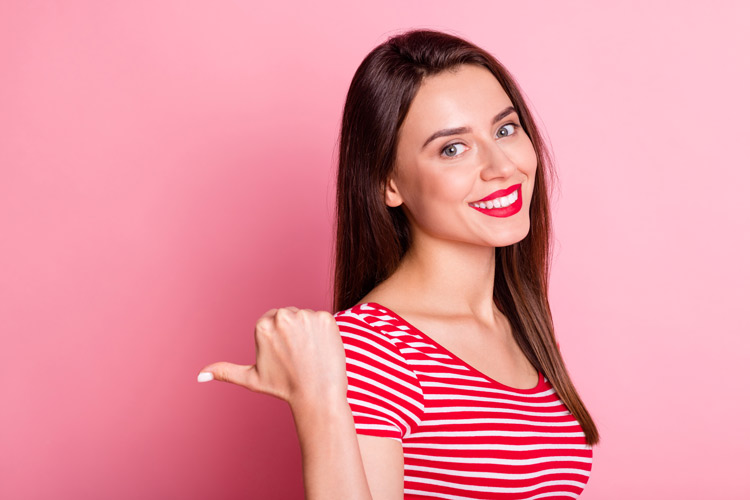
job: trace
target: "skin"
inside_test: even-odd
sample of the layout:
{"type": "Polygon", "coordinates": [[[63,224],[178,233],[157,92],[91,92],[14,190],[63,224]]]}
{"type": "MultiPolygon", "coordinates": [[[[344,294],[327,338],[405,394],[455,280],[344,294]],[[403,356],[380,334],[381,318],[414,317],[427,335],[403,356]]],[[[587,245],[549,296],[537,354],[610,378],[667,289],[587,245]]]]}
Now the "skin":
{"type": "MultiPolygon", "coordinates": [[[[394,170],[382,194],[387,206],[402,206],[411,224],[414,242],[396,271],[359,302],[378,302],[394,311],[475,368],[506,385],[527,389],[536,386],[538,374],[514,341],[507,318],[493,305],[494,247],[511,245],[525,238],[529,230],[529,204],[533,190],[537,161],[532,143],[519,124],[518,114],[513,113],[494,124],[491,119],[512,102],[490,71],[472,64],[426,78],[417,92],[400,131],[394,170]],[[468,204],[520,182],[523,209],[508,218],[489,217],[468,204]],[[472,131],[436,139],[423,148],[424,142],[438,130],[468,126],[472,131]]],[[[306,499],[403,499],[403,451],[398,440],[356,434],[346,395],[345,356],[338,329],[331,313],[291,307],[269,310],[256,322],[256,365],[243,365],[221,362],[203,367],[217,379],[287,400],[293,413],[302,450],[306,499]]]]}

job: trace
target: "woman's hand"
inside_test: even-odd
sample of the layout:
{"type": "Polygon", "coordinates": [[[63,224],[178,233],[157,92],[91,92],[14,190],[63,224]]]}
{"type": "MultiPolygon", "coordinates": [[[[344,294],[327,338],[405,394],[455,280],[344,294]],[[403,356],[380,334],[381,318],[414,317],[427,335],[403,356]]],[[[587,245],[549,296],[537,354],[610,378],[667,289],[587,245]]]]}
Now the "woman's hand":
{"type": "MultiPolygon", "coordinates": [[[[347,387],[344,348],[334,316],[326,311],[301,310],[293,306],[266,311],[255,324],[256,365],[241,365],[225,362],[217,362],[204,367],[201,373],[210,372],[214,379],[233,383],[257,392],[267,394],[287,401],[293,409],[298,406],[324,405],[345,400],[347,387]]],[[[210,376],[199,375],[199,382],[210,376]]]]}
{"type": "MultiPolygon", "coordinates": [[[[313,500],[331,499],[374,500],[368,484],[352,413],[346,398],[347,386],[345,350],[335,318],[329,312],[288,307],[279,309],[271,309],[259,318],[255,325],[256,365],[238,365],[226,362],[213,363],[202,369],[198,381],[211,380],[203,377],[204,372],[216,379],[233,383],[257,392],[271,395],[288,402],[291,408],[300,444],[306,498],[313,500]]],[[[378,491],[393,491],[393,495],[386,498],[403,499],[403,455],[400,443],[391,439],[366,436],[365,447],[372,470],[373,480],[378,481],[378,491]]]]}

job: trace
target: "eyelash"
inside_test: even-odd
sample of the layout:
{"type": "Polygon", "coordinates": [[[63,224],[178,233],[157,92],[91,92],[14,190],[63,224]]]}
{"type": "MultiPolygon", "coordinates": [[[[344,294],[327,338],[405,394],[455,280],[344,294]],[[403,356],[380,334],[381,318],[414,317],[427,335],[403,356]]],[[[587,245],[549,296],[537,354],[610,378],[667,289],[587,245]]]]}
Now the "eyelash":
{"type": "MultiPolygon", "coordinates": [[[[504,137],[508,137],[516,134],[517,130],[516,129],[520,128],[520,124],[513,122],[508,122],[500,127],[497,131],[501,130],[509,125],[513,125],[514,129],[513,133],[504,137]]],[[[446,149],[450,148],[450,147],[462,143],[458,142],[452,142],[443,147],[441,151],[441,156],[444,156],[448,158],[453,158],[457,155],[451,156],[445,156],[444,154],[446,149]]]]}

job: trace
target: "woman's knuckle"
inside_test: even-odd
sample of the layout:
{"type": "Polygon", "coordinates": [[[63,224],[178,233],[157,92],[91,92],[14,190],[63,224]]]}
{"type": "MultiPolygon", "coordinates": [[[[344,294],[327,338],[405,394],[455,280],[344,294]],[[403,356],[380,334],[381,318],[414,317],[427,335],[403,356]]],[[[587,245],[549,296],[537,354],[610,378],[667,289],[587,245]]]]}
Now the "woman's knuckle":
{"type": "Polygon", "coordinates": [[[289,322],[293,320],[295,316],[295,312],[287,308],[282,308],[277,311],[276,316],[276,320],[280,322],[289,322]]]}
{"type": "Polygon", "coordinates": [[[262,318],[256,322],[255,329],[256,335],[267,336],[271,334],[273,329],[271,320],[267,318],[262,318]]]}
{"type": "Polygon", "coordinates": [[[315,312],[315,314],[317,319],[324,324],[328,325],[334,322],[335,320],[332,314],[331,314],[327,311],[322,310],[315,312]]]}
{"type": "Polygon", "coordinates": [[[278,309],[279,308],[272,308],[265,312],[261,317],[272,317],[277,313],[278,309]]]}

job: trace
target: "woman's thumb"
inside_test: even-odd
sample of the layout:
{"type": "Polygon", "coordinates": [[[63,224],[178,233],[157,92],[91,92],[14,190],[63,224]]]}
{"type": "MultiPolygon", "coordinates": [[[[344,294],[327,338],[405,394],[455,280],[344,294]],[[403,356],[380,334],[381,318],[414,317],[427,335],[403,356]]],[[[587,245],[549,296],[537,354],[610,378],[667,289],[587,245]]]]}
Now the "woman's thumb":
{"type": "Polygon", "coordinates": [[[212,380],[217,380],[231,383],[242,386],[254,391],[259,391],[258,376],[255,365],[239,365],[227,362],[218,362],[202,368],[198,376],[198,382],[206,382],[212,380]]]}

